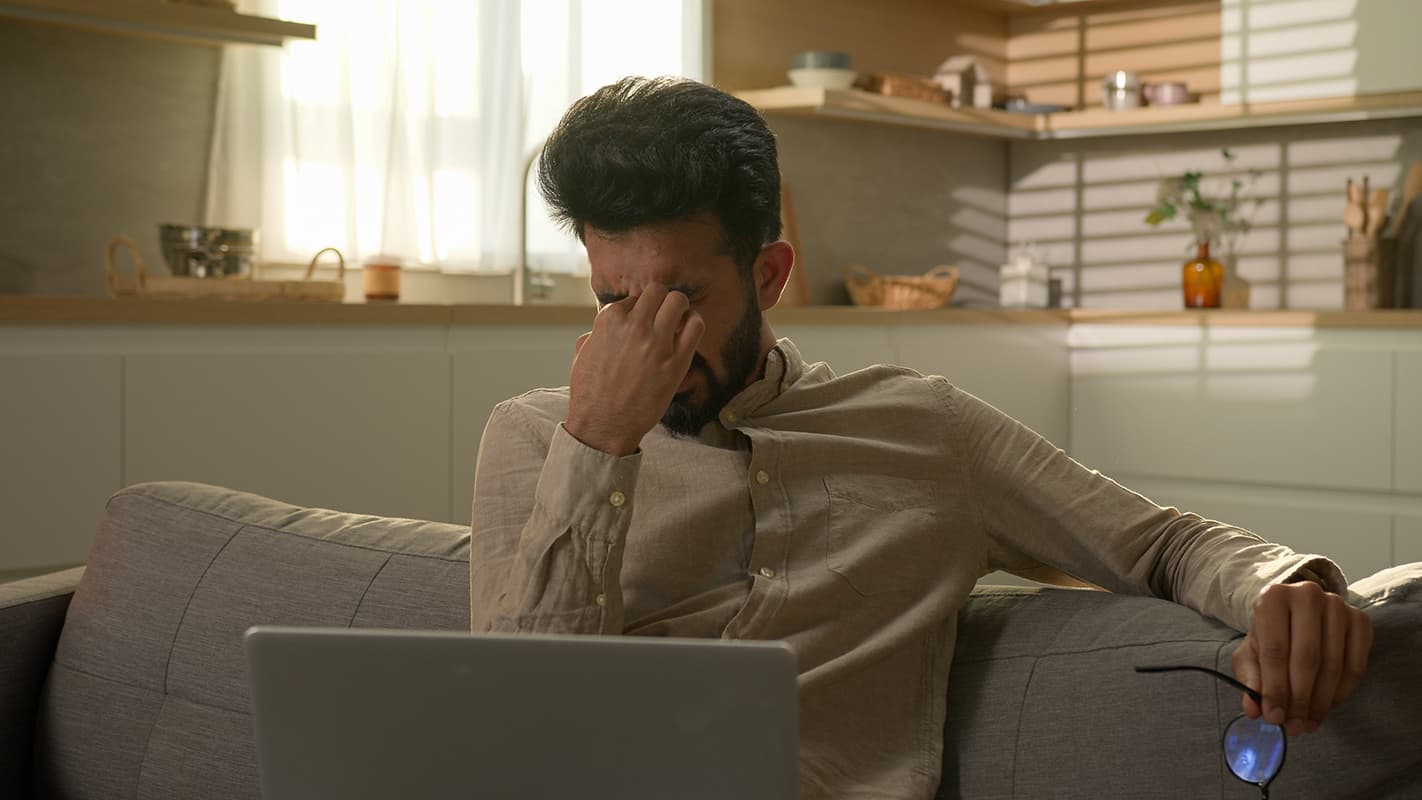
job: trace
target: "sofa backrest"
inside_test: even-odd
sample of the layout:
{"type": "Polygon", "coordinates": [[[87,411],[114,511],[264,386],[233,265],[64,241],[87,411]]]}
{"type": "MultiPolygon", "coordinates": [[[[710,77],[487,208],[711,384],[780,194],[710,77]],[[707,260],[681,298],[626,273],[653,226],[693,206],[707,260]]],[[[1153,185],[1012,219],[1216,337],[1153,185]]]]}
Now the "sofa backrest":
{"type": "Polygon", "coordinates": [[[189,482],[135,485],[112,496],[93,542],[86,572],[72,600],[41,701],[37,725],[34,785],[38,797],[91,798],[146,797],[259,798],[242,635],[251,624],[270,624],[449,630],[469,630],[468,528],[447,524],[373,517],[298,507],[243,493],[189,482]]]}
{"type": "MultiPolygon", "coordinates": [[[[467,631],[468,627],[468,528],[303,508],[239,492],[186,482],[136,485],[113,496],[96,534],[87,568],[70,605],[38,711],[34,784],[37,798],[258,798],[259,792],[242,635],[254,623],[467,631]]],[[[1171,602],[1086,591],[1009,589],[977,591],[961,611],[949,697],[941,798],[1172,796],[1209,797],[1247,796],[1218,760],[1219,733],[1239,708],[1238,694],[1201,675],[1141,676],[1131,666],[1150,663],[1212,664],[1227,671],[1230,648],[1241,635],[1171,602]]],[[[1366,608],[1378,634],[1367,681],[1317,734],[1291,740],[1288,764],[1276,786],[1279,796],[1422,798],[1422,693],[1415,688],[1422,652],[1422,563],[1388,570],[1354,585],[1355,603],[1366,608]]]]}

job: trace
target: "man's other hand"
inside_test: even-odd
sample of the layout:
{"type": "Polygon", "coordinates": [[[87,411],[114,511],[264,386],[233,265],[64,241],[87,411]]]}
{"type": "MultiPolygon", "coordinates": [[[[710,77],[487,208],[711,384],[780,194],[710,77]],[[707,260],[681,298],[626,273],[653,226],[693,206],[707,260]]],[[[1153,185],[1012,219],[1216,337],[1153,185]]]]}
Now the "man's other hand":
{"type": "Polygon", "coordinates": [[[660,421],[687,374],[705,329],[703,318],[691,308],[686,294],[652,283],[639,294],[606,305],[598,312],[592,331],[579,338],[570,379],[570,398],[566,429],[586,445],[620,457],[637,451],[642,437],[660,421]]]}
{"type": "Polygon", "coordinates": [[[1348,605],[1345,598],[1325,590],[1315,582],[1303,582],[1271,585],[1263,591],[1256,604],[1250,632],[1232,656],[1233,673],[1241,682],[1259,691],[1263,698],[1263,709],[1246,695],[1243,700],[1244,712],[1253,719],[1263,715],[1268,722],[1284,725],[1288,735],[1315,732],[1330,710],[1342,702],[1357,688],[1365,672],[1372,641],[1371,622],[1365,613],[1348,605]]]}

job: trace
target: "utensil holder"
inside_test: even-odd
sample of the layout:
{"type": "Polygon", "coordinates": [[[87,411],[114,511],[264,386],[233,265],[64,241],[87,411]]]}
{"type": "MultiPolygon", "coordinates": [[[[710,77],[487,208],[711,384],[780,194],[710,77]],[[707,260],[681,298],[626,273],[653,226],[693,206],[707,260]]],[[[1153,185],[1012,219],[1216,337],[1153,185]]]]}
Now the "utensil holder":
{"type": "Polygon", "coordinates": [[[1394,267],[1395,261],[1396,240],[1392,238],[1355,237],[1343,240],[1344,266],[1344,306],[1346,310],[1360,311],[1396,308],[1394,267]]]}

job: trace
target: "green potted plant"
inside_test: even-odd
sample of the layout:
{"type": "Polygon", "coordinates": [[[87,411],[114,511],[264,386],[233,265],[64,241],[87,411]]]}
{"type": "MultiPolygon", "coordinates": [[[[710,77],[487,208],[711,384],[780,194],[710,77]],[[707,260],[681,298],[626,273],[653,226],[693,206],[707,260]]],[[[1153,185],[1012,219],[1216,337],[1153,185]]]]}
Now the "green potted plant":
{"type": "MultiPolygon", "coordinates": [[[[1249,308],[1249,284],[1237,274],[1235,252],[1239,236],[1249,230],[1249,220],[1241,216],[1241,194],[1246,182],[1237,178],[1231,180],[1229,192],[1221,197],[1207,196],[1200,186],[1206,175],[1200,171],[1187,171],[1183,175],[1161,179],[1158,187],[1156,203],[1146,216],[1146,222],[1154,227],[1178,218],[1186,219],[1192,231],[1195,256],[1182,264],[1182,285],[1184,304],[1186,308],[1249,308]],[[1228,267],[1211,257],[1211,247],[1224,242],[1228,267]]],[[[1227,149],[1222,149],[1225,162],[1233,162],[1236,156],[1227,149]]],[[[1247,175],[1251,184],[1257,175],[1252,171],[1247,175]]],[[[1251,206],[1256,211],[1260,203],[1256,199],[1251,206]]]]}

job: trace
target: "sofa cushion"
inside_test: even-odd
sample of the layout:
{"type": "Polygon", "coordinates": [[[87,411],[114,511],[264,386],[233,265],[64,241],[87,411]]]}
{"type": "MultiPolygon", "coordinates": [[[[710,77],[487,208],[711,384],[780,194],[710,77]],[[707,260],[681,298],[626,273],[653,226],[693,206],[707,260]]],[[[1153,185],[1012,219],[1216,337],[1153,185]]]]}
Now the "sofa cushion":
{"type": "Polygon", "coordinates": [[[91,548],[87,569],[71,603],[42,700],[37,727],[36,784],[40,795],[71,798],[258,797],[258,789],[242,635],[250,625],[265,624],[468,630],[468,528],[447,524],[374,517],[298,507],[245,493],[198,484],[169,482],[137,485],[112,496],[91,548]]]}
{"type": "MultiPolygon", "coordinates": [[[[1199,673],[1135,674],[1136,665],[1191,664],[1231,673],[1230,656],[1244,635],[1177,605],[1163,601],[1083,590],[1003,588],[978,588],[960,613],[958,642],[949,687],[944,775],[938,798],[1089,798],[1151,796],[1181,798],[1249,797],[1252,791],[1225,770],[1219,740],[1226,725],[1241,712],[1239,692],[1199,673]]],[[[1272,786],[1274,796],[1309,798],[1422,798],[1422,693],[1414,690],[1422,645],[1422,564],[1409,564],[1383,571],[1351,585],[1351,602],[1367,612],[1376,634],[1367,674],[1356,693],[1330,714],[1319,732],[1290,739],[1284,768],[1272,786]]]]}

